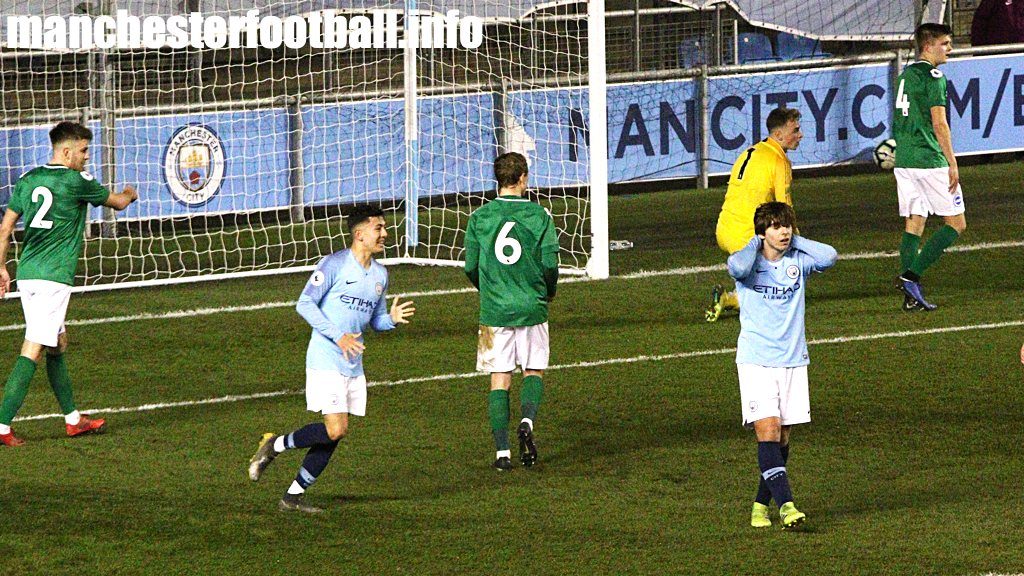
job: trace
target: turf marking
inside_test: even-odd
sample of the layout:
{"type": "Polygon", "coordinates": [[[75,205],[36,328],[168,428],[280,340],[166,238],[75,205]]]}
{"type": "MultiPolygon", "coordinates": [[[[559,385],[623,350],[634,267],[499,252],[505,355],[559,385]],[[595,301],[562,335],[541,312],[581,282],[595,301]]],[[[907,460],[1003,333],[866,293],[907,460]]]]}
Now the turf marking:
{"type": "MultiPolygon", "coordinates": [[[[72,320],[66,322],[66,326],[82,326],[113,323],[200,317],[215,314],[254,311],[291,307],[295,306],[295,301],[281,301],[238,306],[202,308],[155,313],[143,313],[131,315],[72,320]]],[[[610,279],[627,280],[666,276],[685,276],[727,270],[724,264],[704,266],[687,267],[656,271],[640,271],[611,277],[610,279]]],[[[948,252],[968,252],[993,249],[1024,247],[1024,241],[1001,241],[949,247],[948,252]]],[[[470,287],[466,288],[411,292],[396,295],[402,298],[411,298],[474,293],[477,289],[470,287]]],[[[898,256],[897,252],[877,251],[845,254],[839,256],[839,260],[859,260],[893,258],[898,256]]],[[[0,332],[24,330],[25,324],[16,324],[0,325],[0,332]]],[[[585,277],[569,277],[560,280],[560,284],[595,281],[585,277]]]]}
{"type": "MultiPolygon", "coordinates": [[[[163,409],[237,402],[302,394],[303,390],[279,390],[277,391],[238,395],[232,395],[196,400],[146,404],[142,405],[92,409],[83,409],[84,414],[108,414],[142,412],[163,409]]],[[[1009,321],[945,327],[817,339],[808,341],[808,345],[821,345],[868,341],[892,338],[904,338],[916,336],[1024,326],[1024,320],[1009,321]]],[[[580,369],[602,366],[643,362],[657,362],[734,353],[737,349],[733,347],[653,355],[647,355],[580,362],[549,366],[548,371],[580,369]]],[[[445,374],[389,381],[369,382],[367,386],[394,386],[408,384],[476,378],[484,378],[486,374],[474,372],[445,374]]],[[[14,418],[16,422],[23,421],[62,418],[63,414],[41,414],[14,418]]]]}

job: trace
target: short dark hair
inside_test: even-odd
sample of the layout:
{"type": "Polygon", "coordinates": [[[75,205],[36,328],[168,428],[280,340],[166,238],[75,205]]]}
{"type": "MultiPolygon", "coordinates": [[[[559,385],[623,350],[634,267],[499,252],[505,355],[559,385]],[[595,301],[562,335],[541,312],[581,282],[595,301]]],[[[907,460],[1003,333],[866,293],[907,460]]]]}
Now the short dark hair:
{"type": "Polygon", "coordinates": [[[494,170],[499,189],[510,187],[516,185],[524,174],[528,174],[528,164],[524,155],[514,152],[509,152],[499,156],[494,163],[494,170]]]}
{"type": "Polygon", "coordinates": [[[770,133],[777,129],[781,128],[791,121],[800,119],[801,113],[796,108],[788,108],[784,106],[780,106],[769,113],[766,122],[767,128],[770,133]]]}
{"type": "Polygon", "coordinates": [[[760,236],[764,234],[767,229],[771,227],[796,227],[796,217],[793,208],[789,205],[783,202],[768,202],[760,205],[756,210],[754,216],[754,223],[755,233],[760,236]]]}
{"type": "Polygon", "coordinates": [[[926,44],[936,39],[946,36],[952,36],[952,30],[950,26],[944,24],[934,23],[923,23],[916,28],[914,34],[914,44],[918,55],[922,52],[926,44]]]}
{"type": "Polygon", "coordinates": [[[367,221],[373,217],[384,218],[384,213],[382,208],[378,206],[368,205],[356,205],[351,208],[347,217],[347,227],[350,233],[354,233],[354,230],[362,223],[367,221]]]}
{"type": "Polygon", "coordinates": [[[49,133],[51,143],[54,148],[65,142],[80,140],[91,141],[93,137],[92,131],[79,123],[63,121],[55,125],[49,133]]]}

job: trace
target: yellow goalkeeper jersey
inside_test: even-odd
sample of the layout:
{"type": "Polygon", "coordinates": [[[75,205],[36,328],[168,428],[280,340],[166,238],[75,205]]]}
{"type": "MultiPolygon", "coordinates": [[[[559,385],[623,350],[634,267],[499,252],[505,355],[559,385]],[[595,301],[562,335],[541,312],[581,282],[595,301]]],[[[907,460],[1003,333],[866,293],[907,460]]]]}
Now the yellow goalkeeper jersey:
{"type": "Polygon", "coordinates": [[[726,195],[717,223],[716,236],[719,245],[722,249],[731,254],[743,248],[754,235],[753,219],[756,208],[764,202],[779,201],[792,205],[790,190],[792,179],[791,163],[781,145],[775,140],[769,137],[744,151],[733,165],[726,195]]]}

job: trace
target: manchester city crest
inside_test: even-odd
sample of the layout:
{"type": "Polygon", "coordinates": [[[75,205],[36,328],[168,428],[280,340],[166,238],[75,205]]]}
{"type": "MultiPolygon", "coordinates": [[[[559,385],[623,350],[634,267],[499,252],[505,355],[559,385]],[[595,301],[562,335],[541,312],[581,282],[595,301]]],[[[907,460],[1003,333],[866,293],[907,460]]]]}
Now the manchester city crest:
{"type": "Polygon", "coordinates": [[[196,207],[205,204],[214,198],[219,191],[224,178],[225,168],[225,157],[223,145],[218,135],[211,129],[202,125],[189,125],[180,128],[173,134],[167,146],[164,158],[164,172],[166,184],[173,198],[180,203],[190,207],[196,207]]]}

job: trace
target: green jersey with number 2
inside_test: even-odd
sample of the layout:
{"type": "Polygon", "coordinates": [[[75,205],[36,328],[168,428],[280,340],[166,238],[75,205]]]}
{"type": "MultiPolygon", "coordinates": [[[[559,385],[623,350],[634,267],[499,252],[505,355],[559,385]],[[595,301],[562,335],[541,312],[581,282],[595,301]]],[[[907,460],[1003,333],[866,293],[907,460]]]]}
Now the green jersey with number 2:
{"type": "Polygon", "coordinates": [[[36,168],[23,175],[15,185],[8,207],[23,216],[25,228],[23,244],[17,268],[17,280],[46,280],[72,286],[83,243],[83,235],[89,203],[95,206],[105,203],[110,193],[87,172],[80,172],[60,165],[45,165],[36,168]]]}
{"type": "Polygon", "coordinates": [[[893,135],[896,142],[895,159],[895,168],[935,168],[948,167],[948,163],[938,143],[932,123],[931,110],[934,106],[947,107],[947,79],[939,69],[924,61],[918,61],[906,67],[898,79],[893,126],[893,135]]]}
{"type": "Polygon", "coordinates": [[[548,287],[545,280],[545,268],[556,266],[559,244],[553,221],[546,209],[528,199],[514,196],[499,196],[474,212],[469,220],[465,240],[467,269],[479,268],[480,324],[496,327],[532,326],[546,322],[548,317],[548,287]]]}

